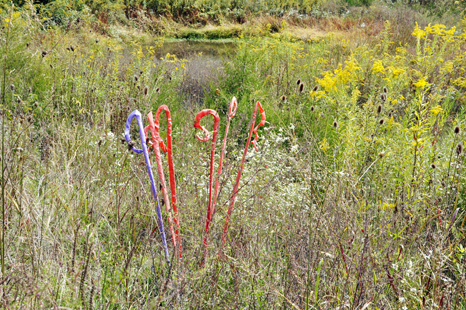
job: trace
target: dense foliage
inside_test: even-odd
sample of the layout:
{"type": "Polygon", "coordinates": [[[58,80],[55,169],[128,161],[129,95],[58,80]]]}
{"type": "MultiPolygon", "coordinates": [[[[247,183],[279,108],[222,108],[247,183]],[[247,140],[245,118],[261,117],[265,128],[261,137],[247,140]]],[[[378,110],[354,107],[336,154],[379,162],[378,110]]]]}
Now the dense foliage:
{"type": "MultiPolygon", "coordinates": [[[[199,52],[187,59],[173,53],[162,53],[165,39],[95,22],[93,13],[66,28],[53,23],[34,7],[26,4],[20,11],[10,6],[2,9],[1,52],[2,145],[1,304],[10,309],[65,308],[107,309],[200,308],[388,309],[460,309],[466,307],[465,248],[466,179],[464,174],[466,37],[460,21],[456,26],[422,22],[403,29],[392,21],[405,18],[400,11],[383,6],[372,11],[388,10],[391,21],[341,19],[331,17],[321,20],[331,26],[344,26],[303,40],[293,31],[290,19],[272,19],[250,36],[239,35],[232,52],[222,60],[199,52]],[[174,153],[184,257],[167,266],[156,230],[156,218],[143,158],[130,152],[121,139],[126,116],[135,108],[146,114],[164,103],[171,109],[174,127],[174,153]],[[221,120],[220,138],[223,137],[227,107],[233,95],[239,99],[238,113],[232,121],[206,268],[200,268],[201,244],[208,194],[210,144],[196,141],[193,120],[197,112],[206,107],[218,110],[221,120]],[[254,102],[261,101],[267,114],[267,126],[259,131],[258,151],[249,150],[225,251],[218,253],[225,215],[244,145],[254,102]]],[[[56,2],[48,3],[67,16],[78,12],[56,2]]]]}

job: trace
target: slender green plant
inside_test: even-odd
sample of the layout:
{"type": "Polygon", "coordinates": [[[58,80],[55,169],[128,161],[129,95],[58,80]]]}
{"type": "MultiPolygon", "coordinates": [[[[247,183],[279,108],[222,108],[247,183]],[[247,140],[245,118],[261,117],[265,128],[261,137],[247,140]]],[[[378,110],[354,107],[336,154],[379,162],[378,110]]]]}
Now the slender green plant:
{"type": "Polygon", "coordinates": [[[11,22],[12,16],[12,7],[10,10],[10,18],[5,20],[4,29],[5,38],[3,47],[4,53],[3,72],[2,95],[2,224],[1,247],[1,257],[2,273],[2,277],[5,276],[5,216],[6,218],[5,209],[5,189],[6,185],[5,172],[5,121],[7,118],[6,99],[5,95],[6,91],[7,67],[8,48],[9,46],[10,32],[12,24],[11,22]]]}

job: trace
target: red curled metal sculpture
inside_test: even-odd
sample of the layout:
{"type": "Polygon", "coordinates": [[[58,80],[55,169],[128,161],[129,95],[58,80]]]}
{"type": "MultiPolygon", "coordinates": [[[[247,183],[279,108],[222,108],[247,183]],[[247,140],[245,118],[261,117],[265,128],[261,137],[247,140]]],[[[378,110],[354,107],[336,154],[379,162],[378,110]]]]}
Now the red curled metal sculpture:
{"type": "Polygon", "coordinates": [[[209,201],[206,218],[206,225],[203,246],[203,254],[201,266],[204,267],[207,256],[207,249],[209,241],[209,230],[214,214],[219,192],[220,178],[222,170],[226,144],[231,119],[235,116],[237,108],[237,101],[234,96],[230,104],[227,116],[227,123],[219,163],[213,194],[212,193],[214,166],[215,145],[217,137],[217,133],[219,125],[219,116],[214,110],[204,110],[198,113],[195,119],[194,127],[198,128],[204,131],[205,135],[204,138],[197,136],[198,139],[205,142],[210,139],[210,133],[205,128],[200,125],[200,120],[207,115],[213,115],[215,120],[214,127],[214,133],[212,139],[212,144],[210,168],[210,176],[209,201]]]}
{"type": "Polygon", "coordinates": [[[251,125],[249,134],[243,154],[242,161],[239,168],[237,176],[236,181],[230,201],[230,203],[224,227],[224,229],[221,241],[221,245],[219,253],[221,252],[226,240],[232,209],[233,209],[238,191],[240,179],[242,174],[247,153],[249,144],[252,143],[255,149],[257,150],[257,141],[259,137],[257,133],[258,128],[265,125],[266,118],[264,108],[263,110],[262,106],[259,101],[255,104],[255,109],[252,115],[251,125]],[[255,123],[257,116],[258,109],[261,115],[261,120],[259,124],[255,127],[255,123]],[[252,142],[251,139],[254,131],[255,137],[252,142]]]}
{"type": "Polygon", "coordinates": [[[207,129],[200,125],[201,119],[206,116],[211,115],[214,117],[214,127],[212,137],[212,141],[210,161],[210,169],[209,192],[209,199],[207,211],[206,220],[205,236],[203,244],[203,257],[201,263],[202,268],[205,264],[205,260],[207,253],[208,239],[207,237],[212,218],[212,206],[213,184],[214,162],[215,150],[217,137],[218,133],[219,123],[220,119],[216,111],[210,109],[206,109],[201,111],[197,114],[195,118],[194,127],[200,129],[204,132],[204,137],[200,137],[198,133],[196,136],[200,141],[205,142],[209,141],[211,137],[210,133],[207,129]]]}
{"type": "Polygon", "coordinates": [[[154,120],[152,112],[147,115],[150,124],[145,129],[146,140],[148,135],[148,131],[150,130],[152,139],[152,144],[149,146],[154,148],[155,155],[157,163],[159,177],[161,182],[162,191],[168,217],[169,228],[170,230],[175,251],[178,251],[179,257],[182,258],[182,245],[180,232],[179,217],[177,206],[176,186],[173,160],[172,137],[172,124],[170,111],[166,105],[162,105],[158,109],[154,120]],[[163,168],[160,150],[164,152],[168,152],[168,160],[170,184],[171,200],[171,208],[169,203],[167,188],[163,168]],[[160,126],[159,119],[160,115],[164,110],[167,120],[167,144],[165,145],[159,133],[160,126]],[[175,224],[175,228],[173,228],[172,220],[175,224]]]}

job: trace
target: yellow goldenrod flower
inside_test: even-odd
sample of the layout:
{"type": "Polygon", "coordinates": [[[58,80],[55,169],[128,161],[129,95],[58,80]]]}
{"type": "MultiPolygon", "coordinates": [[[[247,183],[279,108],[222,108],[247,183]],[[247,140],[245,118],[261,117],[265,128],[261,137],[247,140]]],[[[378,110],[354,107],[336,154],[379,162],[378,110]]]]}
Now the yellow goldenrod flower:
{"type": "Polygon", "coordinates": [[[438,113],[443,113],[444,110],[443,110],[439,105],[431,109],[431,112],[435,115],[440,114],[438,113]]]}
{"type": "Polygon", "coordinates": [[[326,152],[330,147],[325,137],[320,143],[319,141],[319,146],[323,152],[326,152]]]}
{"type": "Polygon", "coordinates": [[[426,33],[426,32],[419,28],[418,24],[416,21],[416,25],[414,30],[412,34],[414,36],[419,37],[417,38],[421,38],[425,37],[426,33]]]}
{"type": "Polygon", "coordinates": [[[385,69],[382,64],[383,63],[379,60],[378,60],[376,61],[375,61],[372,68],[372,72],[378,74],[376,73],[380,73],[384,74],[385,73],[385,69]]]}
{"type": "Polygon", "coordinates": [[[426,80],[425,82],[426,77],[423,77],[419,79],[418,82],[412,84],[415,86],[418,88],[419,88],[423,89],[427,84],[426,80]]]}

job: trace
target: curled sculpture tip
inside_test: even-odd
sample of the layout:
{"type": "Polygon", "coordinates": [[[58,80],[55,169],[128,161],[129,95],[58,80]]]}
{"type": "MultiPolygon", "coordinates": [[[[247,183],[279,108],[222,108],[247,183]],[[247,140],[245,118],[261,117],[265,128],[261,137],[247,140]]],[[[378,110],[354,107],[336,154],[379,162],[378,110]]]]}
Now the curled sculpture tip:
{"type": "Polygon", "coordinates": [[[236,97],[233,97],[229,107],[228,115],[229,119],[233,118],[235,116],[237,108],[237,101],[236,97]]]}
{"type": "Polygon", "coordinates": [[[214,132],[216,132],[218,128],[219,120],[219,116],[217,112],[213,110],[209,109],[206,109],[201,111],[196,115],[194,123],[194,127],[200,129],[204,132],[204,137],[203,137],[198,134],[196,135],[197,139],[203,142],[206,142],[210,140],[212,136],[210,132],[204,127],[200,125],[201,119],[206,116],[211,114],[214,118],[215,123],[214,126],[214,132]]]}
{"type": "Polygon", "coordinates": [[[265,125],[266,119],[265,112],[260,102],[258,101],[256,104],[256,105],[259,109],[259,111],[261,115],[261,120],[259,124],[255,127],[253,131],[255,135],[255,137],[253,141],[251,142],[253,145],[256,151],[258,151],[257,144],[257,143],[259,136],[257,132],[259,128],[260,127],[265,125]]]}

